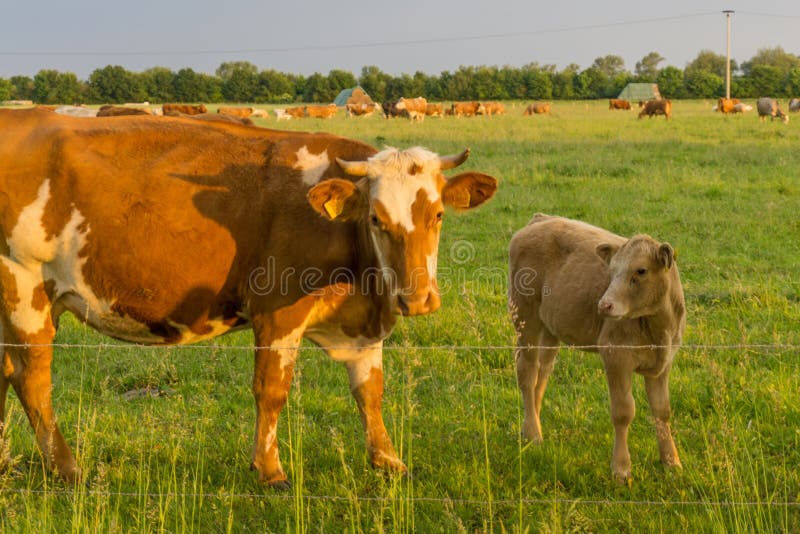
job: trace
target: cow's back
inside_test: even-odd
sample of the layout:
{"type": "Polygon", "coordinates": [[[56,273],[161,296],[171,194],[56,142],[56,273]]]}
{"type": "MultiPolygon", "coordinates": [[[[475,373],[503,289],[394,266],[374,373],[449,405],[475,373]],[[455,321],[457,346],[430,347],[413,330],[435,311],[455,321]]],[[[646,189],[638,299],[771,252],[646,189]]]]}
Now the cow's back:
{"type": "Polygon", "coordinates": [[[595,345],[603,322],[596,311],[598,301],[607,287],[610,279],[608,267],[596,253],[596,246],[602,243],[624,244],[624,238],[600,228],[578,221],[563,218],[537,214],[528,225],[517,232],[510,242],[510,300],[517,309],[521,321],[525,321],[525,314],[534,313],[551,333],[568,344],[581,345],[595,345]]]}
{"type": "MultiPolygon", "coordinates": [[[[215,335],[240,323],[244,296],[253,268],[260,267],[282,272],[290,267],[332,269],[334,265],[347,264],[352,247],[347,246],[346,225],[332,225],[316,215],[306,201],[306,191],[333,170],[313,167],[322,152],[357,160],[372,154],[372,147],[334,136],[283,132],[176,118],[128,117],[77,119],[44,112],[0,111],[0,205],[0,224],[7,240],[14,234],[20,220],[41,220],[44,232],[27,232],[15,243],[32,265],[40,265],[56,283],[56,305],[65,307],[107,335],[142,343],[187,342],[215,335]],[[298,251],[297,243],[324,243],[298,251]],[[266,262],[269,257],[279,258],[273,265],[266,262]]],[[[276,307],[298,296],[289,291],[270,302],[276,307]]]]}

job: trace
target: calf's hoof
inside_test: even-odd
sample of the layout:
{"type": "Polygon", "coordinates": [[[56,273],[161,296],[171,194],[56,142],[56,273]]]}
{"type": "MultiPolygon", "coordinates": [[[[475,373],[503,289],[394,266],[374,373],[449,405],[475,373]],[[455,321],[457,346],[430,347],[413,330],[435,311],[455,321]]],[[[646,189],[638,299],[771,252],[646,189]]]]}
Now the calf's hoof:
{"type": "Polygon", "coordinates": [[[633,479],[630,468],[625,469],[612,469],[612,477],[616,483],[630,487],[632,486],[633,479]]]}
{"type": "Polygon", "coordinates": [[[398,473],[407,474],[408,470],[406,466],[398,457],[378,452],[372,455],[371,462],[373,468],[391,473],[398,473]]]}
{"type": "Polygon", "coordinates": [[[258,480],[259,484],[265,485],[278,490],[287,490],[291,489],[291,485],[285,473],[281,470],[274,473],[262,473],[255,464],[251,464],[250,471],[258,471],[258,480]]]}

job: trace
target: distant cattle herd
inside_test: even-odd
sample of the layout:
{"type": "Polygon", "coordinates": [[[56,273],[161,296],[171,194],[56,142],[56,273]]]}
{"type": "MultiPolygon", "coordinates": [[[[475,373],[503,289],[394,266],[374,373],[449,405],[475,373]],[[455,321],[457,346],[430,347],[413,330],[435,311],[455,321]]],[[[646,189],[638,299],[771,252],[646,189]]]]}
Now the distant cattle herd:
{"type": "MultiPolygon", "coordinates": [[[[101,117],[131,115],[151,115],[182,116],[205,120],[240,123],[253,126],[252,118],[267,118],[274,116],[279,121],[304,118],[327,119],[334,118],[342,109],[347,118],[356,117],[367,118],[376,113],[387,119],[404,118],[414,122],[421,122],[427,117],[468,117],[502,115],[507,113],[506,104],[495,101],[458,101],[447,104],[440,102],[429,102],[423,97],[384,101],[381,105],[367,98],[339,106],[333,103],[276,108],[271,111],[261,108],[237,106],[223,106],[211,111],[204,105],[165,103],[161,107],[151,106],[148,102],[117,105],[104,105],[97,109],[82,105],[42,106],[61,114],[82,117],[101,117]]],[[[789,99],[787,108],[781,108],[777,100],[766,97],[757,99],[754,104],[748,104],[737,99],[720,97],[712,110],[724,114],[743,114],[756,110],[760,120],[764,121],[767,117],[787,123],[790,119],[784,109],[794,113],[800,111],[800,98],[789,99]]],[[[653,98],[638,101],[638,118],[663,116],[668,120],[672,118],[672,101],[668,99],[653,98]]],[[[525,116],[548,115],[552,114],[552,102],[534,102],[524,106],[521,114],[525,116]]],[[[609,99],[609,111],[633,110],[634,106],[629,99],[609,99]]],[[[20,105],[16,102],[4,102],[4,104],[20,105]]]]}

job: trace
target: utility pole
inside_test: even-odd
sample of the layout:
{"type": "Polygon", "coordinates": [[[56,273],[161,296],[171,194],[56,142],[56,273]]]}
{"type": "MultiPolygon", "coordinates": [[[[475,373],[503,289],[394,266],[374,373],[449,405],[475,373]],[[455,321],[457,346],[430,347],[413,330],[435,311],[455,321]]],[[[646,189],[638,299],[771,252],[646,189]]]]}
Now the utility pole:
{"type": "Polygon", "coordinates": [[[723,12],[726,16],[727,24],[726,47],[726,99],[730,99],[730,89],[731,71],[730,67],[731,61],[730,47],[731,23],[731,15],[735,12],[732,10],[724,10],[723,12]]]}

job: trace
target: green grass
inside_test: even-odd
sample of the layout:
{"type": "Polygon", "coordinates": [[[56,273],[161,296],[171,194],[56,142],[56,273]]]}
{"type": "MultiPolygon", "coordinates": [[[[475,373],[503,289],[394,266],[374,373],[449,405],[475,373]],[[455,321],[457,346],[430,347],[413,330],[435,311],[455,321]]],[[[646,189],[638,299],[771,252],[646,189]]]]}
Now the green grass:
{"type": "MultiPolygon", "coordinates": [[[[800,125],[759,122],[754,116],[723,117],[710,111],[713,102],[675,102],[672,122],[659,118],[636,120],[636,112],[609,112],[604,102],[554,102],[552,116],[523,117],[520,102],[501,118],[429,119],[420,124],[378,118],[289,121],[259,120],[260,126],[330,131],[380,146],[422,145],[443,154],[470,147],[473,155],[463,168],[489,173],[501,180],[496,198],[472,214],[447,214],[440,251],[443,309],[432,316],[403,319],[387,343],[385,416],[388,429],[414,476],[408,478],[385,477],[369,468],[361,425],[343,368],[309,346],[302,351],[290,400],[278,427],[282,458],[295,487],[285,494],[260,487],[248,468],[254,422],[251,392],[252,354],[252,336],[244,333],[218,339],[217,348],[56,348],[53,398],[62,429],[86,474],[87,487],[68,488],[45,472],[27,420],[14,396],[10,394],[7,439],[15,466],[0,477],[0,530],[7,532],[107,531],[112,532],[253,532],[564,532],[579,531],[800,532],[800,125]],[[634,382],[638,411],[630,436],[634,480],[630,488],[612,482],[609,465],[613,436],[603,369],[598,356],[562,349],[542,409],[545,442],[537,447],[520,442],[521,409],[513,365],[513,332],[505,310],[507,242],[537,211],[578,218],[624,235],[647,233],[676,247],[688,306],[687,346],[678,353],[671,377],[674,437],[685,469],[666,473],[659,463],[653,426],[641,381],[634,382]],[[124,393],[145,388],[160,394],[126,400],[124,393]]],[[[56,342],[94,345],[107,341],[73,320],[64,320],[56,342]]]]}

